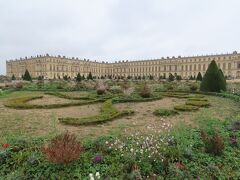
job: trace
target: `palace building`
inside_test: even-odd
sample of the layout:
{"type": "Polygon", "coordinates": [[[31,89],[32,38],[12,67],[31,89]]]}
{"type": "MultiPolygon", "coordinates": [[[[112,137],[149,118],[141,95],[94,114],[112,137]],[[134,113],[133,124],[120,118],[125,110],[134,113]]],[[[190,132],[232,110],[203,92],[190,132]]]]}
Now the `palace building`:
{"type": "Polygon", "coordinates": [[[230,54],[209,55],[203,56],[181,57],[182,56],[174,57],[169,57],[157,59],[142,60],[134,61],[118,61],[113,63],[92,61],[91,60],[74,58],[68,58],[64,56],[39,55],[35,57],[27,57],[14,60],[6,61],[7,76],[10,77],[13,75],[20,78],[24,74],[26,69],[28,70],[33,78],[38,78],[36,77],[42,76],[46,79],[62,78],[66,75],[72,78],[76,77],[78,73],[85,76],[91,72],[93,76],[99,77],[104,76],[108,76],[117,77],[121,76],[125,77],[129,76],[134,77],[145,76],[149,76],[151,75],[155,78],[159,78],[160,76],[164,76],[168,77],[170,73],[179,75],[183,78],[188,78],[191,76],[197,76],[198,72],[205,73],[209,64],[213,59],[222,70],[224,73],[224,75],[234,79],[240,78],[240,54],[235,51],[230,54]]]}

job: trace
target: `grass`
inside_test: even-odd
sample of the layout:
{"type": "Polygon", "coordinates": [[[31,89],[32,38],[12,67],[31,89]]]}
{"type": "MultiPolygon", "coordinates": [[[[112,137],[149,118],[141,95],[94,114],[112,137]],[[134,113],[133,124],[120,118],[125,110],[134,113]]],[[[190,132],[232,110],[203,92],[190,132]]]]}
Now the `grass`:
{"type": "Polygon", "coordinates": [[[158,109],[154,111],[153,114],[157,116],[171,116],[179,114],[176,110],[168,109],[158,109]]]}
{"type": "Polygon", "coordinates": [[[106,100],[108,101],[104,102],[102,108],[101,106],[101,111],[99,115],[81,118],[59,118],[59,121],[62,123],[69,125],[82,125],[97,124],[102,123],[113,120],[113,119],[128,115],[130,115],[134,113],[132,110],[127,110],[119,111],[115,108],[114,108],[112,104],[112,100],[106,100]]]}

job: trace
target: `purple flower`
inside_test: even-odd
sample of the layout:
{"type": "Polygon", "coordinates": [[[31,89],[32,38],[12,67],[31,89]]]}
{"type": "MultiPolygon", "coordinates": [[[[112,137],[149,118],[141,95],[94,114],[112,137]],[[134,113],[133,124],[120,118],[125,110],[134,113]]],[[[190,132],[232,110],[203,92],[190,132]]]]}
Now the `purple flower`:
{"type": "Polygon", "coordinates": [[[93,163],[99,163],[103,162],[103,157],[100,155],[96,155],[93,160],[93,163]]]}

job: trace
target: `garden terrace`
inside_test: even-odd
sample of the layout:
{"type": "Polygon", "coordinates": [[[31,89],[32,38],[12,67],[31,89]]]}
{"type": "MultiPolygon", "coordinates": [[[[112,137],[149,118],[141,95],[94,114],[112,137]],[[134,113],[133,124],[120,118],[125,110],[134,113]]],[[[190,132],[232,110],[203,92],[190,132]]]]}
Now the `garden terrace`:
{"type": "MultiPolygon", "coordinates": [[[[183,93],[175,92],[153,92],[149,98],[142,98],[137,90],[127,96],[120,91],[108,92],[104,95],[96,96],[96,90],[82,91],[66,92],[52,91],[48,93],[35,91],[34,93],[26,91],[4,92],[0,97],[0,162],[0,176],[6,179],[26,178],[33,179],[37,177],[44,179],[61,179],[87,179],[90,173],[100,172],[102,178],[129,179],[137,174],[137,178],[148,179],[157,177],[161,179],[198,179],[226,178],[238,179],[240,170],[239,151],[239,116],[239,96],[227,93],[213,93],[187,92],[183,93]],[[51,139],[66,131],[76,134],[81,150],[79,157],[69,164],[56,164],[46,157],[42,150],[46,146],[50,147],[51,139]],[[48,108],[19,109],[5,107],[8,103],[13,106],[16,104],[39,107],[74,103],[85,102],[86,104],[66,107],[48,108]],[[189,101],[197,111],[180,111],[175,108],[179,106],[185,110],[189,110],[189,101]],[[86,103],[90,101],[97,101],[92,103],[86,103]],[[166,94],[171,96],[163,96],[166,94]]],[[[119,86],[118,82],[113,82],[114,86],[119,86]]],[[[62,152],[63,149],[56,148],[62,152]]]]}

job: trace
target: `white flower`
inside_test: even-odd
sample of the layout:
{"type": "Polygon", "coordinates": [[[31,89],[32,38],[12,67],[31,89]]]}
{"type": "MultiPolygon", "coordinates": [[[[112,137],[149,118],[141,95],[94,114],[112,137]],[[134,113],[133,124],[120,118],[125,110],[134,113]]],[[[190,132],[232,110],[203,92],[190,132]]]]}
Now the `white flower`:
{"type": "Polygon", "coordinates": [[[133,152],[133,148],[131,148],[130,151],[133,152]]]}
{"type": "Polygon", "coordinates": [[[96,172],[96,175],[95,175],[97,179],[100,179],[100,173],[98,172],[96,172]]]}
{"type": "Polygon", "coordinates": [[[90,173],[89,176],[90,180],[94,180],[94,177],[92,173],[90,173]]]}

